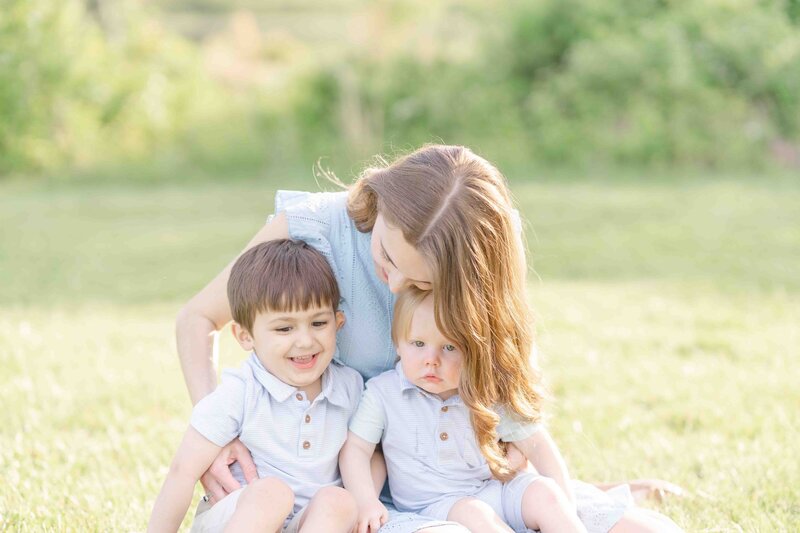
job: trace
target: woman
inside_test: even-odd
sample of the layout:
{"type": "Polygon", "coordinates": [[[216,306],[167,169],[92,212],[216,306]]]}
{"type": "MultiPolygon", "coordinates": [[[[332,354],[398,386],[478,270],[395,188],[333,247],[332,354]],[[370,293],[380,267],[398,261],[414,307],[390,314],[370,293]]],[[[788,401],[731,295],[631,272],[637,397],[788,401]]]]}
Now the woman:
{"type": "MultiPolygon", "coordinates": [[[[369,379],[393,366],[395,354],[389,332],[395,293],[408,286],[434,291],[436,321],[473,334],[475,343],[502,361],[504,354],[529,353],[533,344],[531,315],[525,299],[525,264],[518,217],[514,211],[505,179],[494,166],[465,147],[428,145],[382,168],[367,169],[349,190],[336,193],[277,193],[275,214],[246,247],[278,237],[304,240],[319,250],[330,262],[340,286],[341,306],[347,320],[338,337],[339,359],[369,379]]],[[[231,320],[225,290],[230,264],[181,309],[177,321],[177,342],[182,369],[194,404],[217,387],[213,363],[213,334],[231,320]]],[[[618,532],[660,530],[657,522],[598,492],[597,509],[592,502],[584,511],[603,524],[600,528],[618,532]]],[[[202,481],[213,502],[239,487],[226,469],[234,460],[240,463],[248,480],[256,476],[247,450],[237,441],[225,448],[202,481]]],[[[423,517],[393,513],[381,531],[465,531],[460,526],[427,520],[423,517]]]]}

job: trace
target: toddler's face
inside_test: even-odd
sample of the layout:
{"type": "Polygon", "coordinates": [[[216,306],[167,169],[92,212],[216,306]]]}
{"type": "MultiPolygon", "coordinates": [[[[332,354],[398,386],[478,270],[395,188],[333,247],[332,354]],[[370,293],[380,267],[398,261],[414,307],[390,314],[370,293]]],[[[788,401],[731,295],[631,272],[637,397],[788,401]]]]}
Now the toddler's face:
{"type": "Polygon", "coordinates": [[[463,356],[461,350],[457,347],[437,329],[434,314],[433,296],[429,296],[415,309],[411,322],[408,338],[402,340],[397,348],[403,371],[407,378],[417,386],[444,399],[457,393],[462,368],[463,356]]]}
{"type": "Polygon", "coordinates": [[[320,377],[331,361],[336,349],[336,332],[344,322],[344,316],[341,311],[335,312],[331,306],[315,307],[298,311],[270,311],[257,314],[251,332],[247,332],[240,327],[234,330],[237,339],[245,350],[253,350],[265,368],[283,382],[308,392],[307,388],[314,388],[318,385],[320,377]]]}

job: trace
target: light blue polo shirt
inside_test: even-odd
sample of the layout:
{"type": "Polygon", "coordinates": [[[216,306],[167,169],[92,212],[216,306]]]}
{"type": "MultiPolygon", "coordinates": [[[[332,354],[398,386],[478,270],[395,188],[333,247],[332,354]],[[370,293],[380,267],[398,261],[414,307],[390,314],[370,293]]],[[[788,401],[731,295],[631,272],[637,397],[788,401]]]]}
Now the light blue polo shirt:
{"type": "MultiPolygon", "coordinates": [[[[333,361],[322,375],[322,391],[311,403],[305,393],[281,381],[265,369],[254,353],[237,369],[223,372],[222,382],[215,391],[204,398],[193,408],[191,426],[216,445],[223,446],[238,436],[251,453],[260,477],[279,477],[291,487],[295,495],[294,514],[304,507],[321,487],[342,485],[338,465],[338,455],[347,435],[348,423],[358,404],[363,387],[362,377],[356,371],[333,361]]],[[[233,474],[241,484],[246,483],[240,469],[233,469],[233,474]]]]}
{"type": "MultiPolygon", "coordinates": [[[[457,394],[444,400],[417,387],[403,375],[401,362],[395,368],[369,380],[356,413],[350,422],[350,431],[372,444],[381,442],[387,466],[390,491],[397,510],[417,512],[435,503],[445,495],[471,495],[480,490],[491,477],[490,469],[478,446],[470,419],[470,411],[457,394]]],[[[541,426],[536,423],[524,422],[498,408],[500,419],[496,432],[502,441],[511,442],[522,440],[534,434],[541,426]]]]}

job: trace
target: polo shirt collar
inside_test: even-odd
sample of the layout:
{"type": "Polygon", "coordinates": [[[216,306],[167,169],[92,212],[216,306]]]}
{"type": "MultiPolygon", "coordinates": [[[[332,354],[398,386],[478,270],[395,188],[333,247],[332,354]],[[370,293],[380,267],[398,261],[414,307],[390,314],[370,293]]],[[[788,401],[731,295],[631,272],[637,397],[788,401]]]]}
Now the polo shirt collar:
{"type": "MultiPolygon", "coordinates": [[[[255,353],[251,353],[249,361],[254,375],[256,379],[267,391],[274,399],[281,403],[286,401],[297,392],[297,388],[282,381],[275,376],[264,367],[255,353]]],[[[340,365],[336,361],[332,361],[322,374],[321,392],[321,396],[334,405],[345,407],[349,406],[349,399],[344,387],[335,387],[335,373],[330,366],[335,364],[340,365]]]]}
{"type": "MultiPolygon", "coordinates": [[[[341,407],[349,407],[351,403],[345,387],[343,386],[336,386],[336,378],[339,374],[339,367],[343,365],[334,358],[324,372],[322,376],[321,396],[328,400],[332,404],[341,407]]],[[[338,357],[338,348],[335,356],[338,357]]]]}
{"type": "Polygon", "coordinates": [[[251,355],[249,362],[256,379],[276,401],[283,402],[293,395],[297,389],[294,387],[281,381],[266,369],[262,364],[254,352],[251,355]]]}
{"type": "Polygon", "coordinates": [[[402,392],[409,390],[421,390],[412,382],[407,378],[403,371],[401,362],[399,360],[396,364],[395,369],[400,379],[400,387],[402,392]]]}

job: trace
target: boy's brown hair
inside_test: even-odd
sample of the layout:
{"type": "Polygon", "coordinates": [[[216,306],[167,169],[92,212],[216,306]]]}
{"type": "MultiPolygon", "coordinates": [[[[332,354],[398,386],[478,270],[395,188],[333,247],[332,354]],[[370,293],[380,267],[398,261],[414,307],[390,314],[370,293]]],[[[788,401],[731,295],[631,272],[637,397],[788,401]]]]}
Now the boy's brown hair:
{"type": "Polygon", "coordinates": [[[233,319],[250,333],[257,314],[270,311],[295,311],[317,306],[322,307],[329,305],[336,311],[339,303],[340,293],[335,277],[329,264],[322,254],[304,242],[290,239],[278,239],[258,244],[242,254],[233,265],[227,285],[227,292],[233,319]]]}

